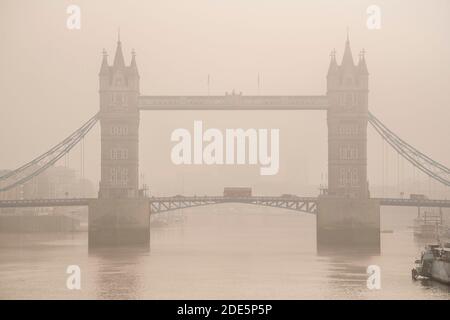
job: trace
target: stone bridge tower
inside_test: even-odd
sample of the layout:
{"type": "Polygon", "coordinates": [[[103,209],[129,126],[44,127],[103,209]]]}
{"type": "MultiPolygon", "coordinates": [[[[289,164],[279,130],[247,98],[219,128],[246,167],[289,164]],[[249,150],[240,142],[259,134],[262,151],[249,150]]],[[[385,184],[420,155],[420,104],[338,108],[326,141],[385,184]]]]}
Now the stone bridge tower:
{"type": "Polygon", "coordinates": [[[370,199],[367,177],[367,135],[368,113],[368,72],[363,51],[357,64],[354,63],[348,35],[343,56],[340,66],[336,61],[335,52],[332,53],[327,78],[327,94],[329,102],[329,107],[327,112],[328,134],[328,194],[319,196],[317,220],[317,239],[318,247],[325,246],[343,245],[373,247],[378,252],[380,245],[380,213],[378,201],[370,199]]]}
{"type": "Polygon", "coordinates": [[[330,64],[327,76],[327,93],[330,104],[327,116],[328,128],[328,194],[355,198],[368,198],[367,165],[367,134],[368,112],[368,72],[363,52],[361,53],[358,65],[354,64],[349,41],[347,37],[342,63],[338,65],[336,61],[335,52],[332,53],[330,64]]]}
{"type": "Polygon", "coordinates": [[[148,199],[139,197],[138,186],[139,169],[138,165],[139,115],[138,103],[139,93],[139,76],[134,53],[133,51],[130,65],[125,64],[120,37],[119,39],[112,66],[108,64],[106,52],[103,53],[103,59],[99,75],[100,89],[100,111],[99,116],[101,128],[101,178],[98,199],[91,201],[89,205],[89,247],[136,245],[149,246],[150,232],[150,211],[148,199]]]}
{"type": "Polygon", "coordinates": [[[134,53],[133,51],[130,66],[125,65],[121,42],[119,38],[112,67],[108,65],[106,52],[103,53],[103,59],[99,76],[100,88],[100,114],[101,136],[101,178],[99,194],[99,198],[136,198],[138,194],[138,150],[139,116],[138,104],[139,90],[139,76],[134,53]]]}

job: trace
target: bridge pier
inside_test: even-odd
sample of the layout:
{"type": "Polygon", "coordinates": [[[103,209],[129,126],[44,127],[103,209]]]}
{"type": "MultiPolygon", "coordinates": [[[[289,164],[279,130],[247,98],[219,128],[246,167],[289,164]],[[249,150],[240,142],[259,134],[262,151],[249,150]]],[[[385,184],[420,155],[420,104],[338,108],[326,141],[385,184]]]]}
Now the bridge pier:
{"type": "Polygon", "coordinates": [[[149,247],[150,243],[150,207],[148,199],[130,198],[116,199],[94,199],[89,202],[89,239],[88,237],[89,248],[126,246],[138,246],[149,247]]]}
{"type": "Polygon", "coordinates": [[[317,238],[317,246],[319,250],[324,249],[337,247],[346,248],[365,248],[376,252],[380,252],[380,205],[379,200],[359,198],[350,198],[326,195],[322,195],[318,199],[316,222],[317,238]]]}

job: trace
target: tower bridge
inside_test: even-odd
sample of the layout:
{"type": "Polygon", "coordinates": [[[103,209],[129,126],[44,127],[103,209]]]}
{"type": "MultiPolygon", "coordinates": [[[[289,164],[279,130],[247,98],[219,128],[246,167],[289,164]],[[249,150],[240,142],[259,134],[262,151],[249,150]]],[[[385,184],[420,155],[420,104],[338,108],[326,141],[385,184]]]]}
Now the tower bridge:
{"type": "Polygon", "coordinates": [[[57,199],[11,200],[0,201],[0,207],[51,206],[89,206],[89,245],[93,247],[126,244],[149,244],[150,225],[148,214],[206,205],[235,202],[274,207],[316,214],[317,218],[317,244],[336,244],[380,246],[380,205],[397,206],[412,206],[449,207],[449,200],[370,198],[367,174],[367,132],[368,122],[404,158],[431,178],[450,187],[450,170],[419,151],[400,138],[389,129],[368,110],[369,75],[364,53],[360,54],[358,62],[354,62],[349,39],[347,38],[341,64],[338,63],[333,51],[326,77],[326,94],[317,96],[246,96],[234,93],[221,96],[149,96],[140,94],[140,78],[134,51],[129,65],[125,63],[120,39],[113,60],[111,65],[104,50],[99,74],[100,92],[100,111],[79,129],[47,152],[15,170],[0,177],[0,193],[25,183],[54,164],[80,142],[99,120],[101,128],[101,175],[97,199],[57,199]],[[237,198],[207,196],[203,197],[143,197],[138,187],[139,173],[139,134],[140,112],[154,110],[226,110],[236,112],[243,110],[314,110],[327,112],[328,142],[328,192],[317,197],[256,196],[237,198]]]}
{"type": "MultiPolygon", "coordinates": [[[[149,209],[148,214],[155,214],[183,209],[202,206],[229,203],[239,203],[278,208],[313,214],[317,214],[317,204],[319,201],[319,197],[283,196],[260,196],[238,197],[212,196],[183,196],[179,195],[175,196],[151,197],[147,198],[149,205],[149,209]]],[[[37,199],[15,200],[0,200],[0,208],[18,208],[43,207],[89,206],[89,203],[98,199],[94,198],[57,198],[55,199],[37,199]]],[[[430,208],[450,208],[450,200],[430,199],[381,198],[371,198],[379,202],[380,206],[430,208]]]]}

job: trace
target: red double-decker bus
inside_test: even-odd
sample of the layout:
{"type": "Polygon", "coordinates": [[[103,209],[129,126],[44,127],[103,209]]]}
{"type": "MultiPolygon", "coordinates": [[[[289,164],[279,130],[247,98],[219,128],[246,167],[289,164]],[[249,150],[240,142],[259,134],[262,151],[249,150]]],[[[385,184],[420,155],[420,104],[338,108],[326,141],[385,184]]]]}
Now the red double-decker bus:
{"type": "Polygon", "coordinates": [[[224,197],[248,197],[252,196],[252,189],[248,187],[225,187],[223,193],[224,197]]]}

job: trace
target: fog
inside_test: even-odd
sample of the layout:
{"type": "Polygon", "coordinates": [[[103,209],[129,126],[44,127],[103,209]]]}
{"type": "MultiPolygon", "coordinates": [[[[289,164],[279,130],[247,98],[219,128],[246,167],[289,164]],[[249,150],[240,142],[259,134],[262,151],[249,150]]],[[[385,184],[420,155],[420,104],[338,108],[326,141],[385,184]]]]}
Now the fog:
{"type": "MultiPolygon", "coordinates": [[[[447,0],[431,1],[376,1],[382,11],[381,30],[369,30],[366,26],[366,9],[374,1],[214,0],[184,1],[180,0],[124,1],[103,1],[0,0],[0,91],[1,95],[0,120],[0,169],[13,169],[42,153],[71,133],[97,112],[99,107],[98,80],[102,49],[106,49],[112,62],[119,30],[127,64],[134,47],[140,75],[140,91],[142,95],[208,95],[208,74],[210,78],[209,91],[211,95],[222,95],[233,90],[248,95],[318,95],[326,94],[326,77],[331,51],[336,47],[338,62],[343,54],[347,26],[355,62],[361,49],[365,49],[370,78],[369,109],[390,128],[405,140],[434,159],[449,167],[450,106],[450,4],[447,0]],[[81,30],[69,30],[66,26],[66,7],[75,3],[81,7],[81,30]]],[[[190,194],[218,194],[225,185],[251,186],[259,193],[315,193],[318,185],[325,182],[327,167],[327,127],[325,111],[142,111],[141,115],[140,136],[140,171],[153,194],[171,194],[183,192],[190,194]],[[206,128],[280,128],[280,171],[275,176],[259,176],[259,166],[175,166],[170,159],[171,148],[170,133],[177,128],[192,130],[194,120],[202,120],[206,128]]],[[[98,125],[85,140],[85,175],[97,185],[100,174],[100,134],[98,125]]],[[[368,156],[369,182],[374,186],[382,183],[382,144],[379,136],[369,127],[368,156]]],[[[76,148],[68,158],[58,163],[80,169],[80,153],[76,148]]],[[[392,169],[388,177],[395,176],[397,157],[392,151],[388,161],[392,169]]],[[[396,177],[384,184],[396,184],[396,177]]],[[[402,173],[401,179],[408,179],[408,173],[402,173]]]]}

